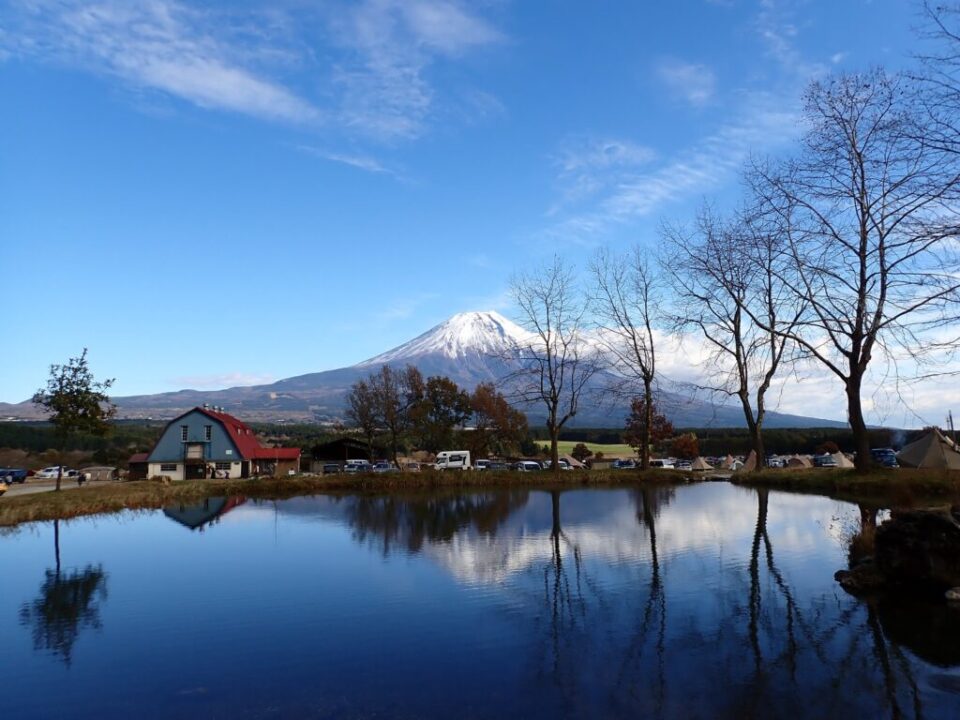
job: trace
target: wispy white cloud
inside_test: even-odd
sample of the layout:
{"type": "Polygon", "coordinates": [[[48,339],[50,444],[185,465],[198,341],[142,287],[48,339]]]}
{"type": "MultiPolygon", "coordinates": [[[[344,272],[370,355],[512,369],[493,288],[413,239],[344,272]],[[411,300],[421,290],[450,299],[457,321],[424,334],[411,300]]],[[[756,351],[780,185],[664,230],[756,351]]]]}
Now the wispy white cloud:
{"type": "Polygon", "coordinates": [[[428,116],[434,104],[435,91],[424,75],[427,68],[440,57],[455,58],[475,49],[499,42],[504,38],[493,26],[458,3],[447,0],[369,0],[337,13],[333,25],[338,42],[350,51],[350,57],[339,63],[334,72],[334,82],[341,92],[341,119],[346,126],[380,140],[389,141],[415,138],[422,134],[428,116]]]}
{"type": "Polygon", "coordinates": [[[303,152],[328,161],[345,165],[374,174],[386,174],[397,178],[401,177],[396,171],[384,165],[377,159],[371,155],[356,154],[327,150],[312,146],[300,145],[296,148],[303,152]]]}
{"type": "Polygon", "coordinates": [[[440,92],[428,77],[428,69],[444,61],[450,66],[472,51],[504,41],[503,34],[466,4],[453,0],[369,0],[318,6],[295,3],[258,8],[244,3],[215,9],[185,0],[11,0],[0,30],[0,61],[9,56],[60,64],[107,77],[118,78],[129,88],[182,100],[200,108],[238,113],[262,119],[322,128],[331,136],[391,141],[415,139],[425,132],[442,99],[447,106],[465,105],[471,119],[503,113],[498,98],[467,83],[452,93],[440,92]]]}
{"type": "Polygon", "coordinates": [[[182,376],[174,378],[168,383],[172,386],[178,388],[190,388],[200,390],[212,390],[232,387],[268,384],[273,382],[278,378],[269,374],[247,373],[239,371],[220,374],[182,376]]]}
{"type": "Polygon", "coordinates": [[[649,165],[656,157],[656,153],[652,148],[623,139],[570,136],[564,140],[552,159],[559,174],[559,181],[562,191],[562,202],[553,207],[548,214],[555,215],[561,211],[564,206],[581,202],[602,192],[634,175],[642,168],[649,165]]]}
{"type": "Polygon", "coordinates": [[[799,109],[796,97],[756,93],[745,95],[741,108],[735,118],[717,128],[713,133],[647,172],[615,175],[616,181],[599,194],[590,208],[562,218],[546,231],[549,237],[579,243],[588,243],[613,225],[628,223],[661,210],[670,203],[712,192],[735,176],[751,153],[770,152],[795,137],[798,130],[799,109]]]}
{"type": "Polygon", "coordinates": [[[675,59],[665,59],[660,62],[656,69],[657,76],[666,87],[671,96],[681,100],[693,106],[699,107],[707,104],[713,99],[716,88],[716,78],[712,69],[702,64],[690,63],[675,59]]]}
{"type": "Polygon", "coordinates": [[[118,77],[133,87],[162,92],[203,108],[231,111],[267,119],[300,123],[320,121],[322,114],[319,109],[280,82],[251,66],[255,49],[242,49],[225,39],[225,30],[217,25],[217,18],[171,0],[82,2],[78,0],[33,0],[20,4],[19,27],[4,37],[9,52],[28,57],[58,61],[97,73],[118,77]]]}

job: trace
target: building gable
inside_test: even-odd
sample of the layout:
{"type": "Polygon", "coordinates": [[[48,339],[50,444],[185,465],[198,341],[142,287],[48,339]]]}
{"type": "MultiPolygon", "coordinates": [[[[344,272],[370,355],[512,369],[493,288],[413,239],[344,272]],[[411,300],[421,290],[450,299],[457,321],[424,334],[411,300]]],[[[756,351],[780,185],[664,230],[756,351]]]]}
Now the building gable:
{"type": "Polygon", "coordinates": [[[188,448],[202,448],[202,460],[213,462],[233,462],[246,459],[226,424],[219,418],[199,408],[195,408],[173,420],[167,425],[149,456],[149,462],[182,462],[187,456],[188,448]]]}

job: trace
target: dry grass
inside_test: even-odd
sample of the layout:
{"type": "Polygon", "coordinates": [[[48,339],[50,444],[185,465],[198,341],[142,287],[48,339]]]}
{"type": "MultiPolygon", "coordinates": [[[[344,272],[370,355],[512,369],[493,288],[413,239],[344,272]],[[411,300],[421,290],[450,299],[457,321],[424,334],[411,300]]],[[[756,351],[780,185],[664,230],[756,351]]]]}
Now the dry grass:
{"type": "Polygon", "coordinates": [[[877,468],[866,474],[860,474],[851,469],[836,469],[815,468],[811,469],[766,469],[760,473],[736,473],[732,479],[734,483],[754,487],[764,487],[802,493],[819,494],[850,501],[870,501],[893,507],[909,507],[919,504],[960,502],[960,471],[935,469],[893,469],[877,468]]]}
{"type": "Polygon", "coordinates": [[[321,493],[378,493],[420,489],[467,489],[471,488],[632,485],[642,482],[688,482],[686,474],[669,471],[653,471],[643,474],[636,471],[579,471],[563,472],[557,477],[549,473],[486,472],[433,472],[377,475],[371,474],[318,476],[300,475],[281,479],[263,478],[243,480],[209,480],[187,481],[165,484],[155,481],[136,481],[93,486],[56,492],[45,492],[0,498],[0,526],[115,512],[123,510],[158,508],[173,504],[196,502],[208,497],[237,495],[270,499],[277,499],[321,493]]]}

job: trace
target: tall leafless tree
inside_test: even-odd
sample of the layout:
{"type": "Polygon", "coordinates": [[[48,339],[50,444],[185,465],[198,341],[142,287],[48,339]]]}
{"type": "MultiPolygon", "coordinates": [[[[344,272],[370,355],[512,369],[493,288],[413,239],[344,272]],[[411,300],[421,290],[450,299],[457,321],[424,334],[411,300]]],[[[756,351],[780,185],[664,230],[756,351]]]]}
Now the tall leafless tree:
{"type": "Polygon", "coordinates": [[[863,386],[872,359],[883,353],[895,369],[923,362],[937,352],[960,347],[956,324],[960,316],[960,277],[957,244],[958,157],[924,140],[931,121],[915,94],[916,85],[878,69],[867,73],[834,77],[811,84],[804,98],[808,128],[796,157],[772,167],[755,166],[750,174],[752,189],[766,217],[781,223],[790,263],[778,269],[780,279],[808,308],[794,329],[779,331],[843,381],[848,414],[857,452],[856,467],[861,472],[870,467],[869,443],[862,401],[863,386]]]}
{"type": "Polygon", "coordinates": [[[511,292],[520,312],[522,323],[531,334],[531,339],[517,351],[517,368],[507,380],[516,399],[526,404],[540,404],[546,412],[546,424],[551,440],[551,467],[554,474],[559,474],[558,440],[562,427],[576,415],[588,383],[597,371],[596,355],[586,348],[583,335],[586,303],[577,287],[572,271],[563,265],[557,256],[540,270],[514,276],[511,281],[511,292]]]}
{"type": "Polygon", "coordinates": [[[621,398],[642,394],[647,416],[643,428],[640,456],[641,468],[645,470],[649,468],[650,429],[652,425],[655,402],[656,354],[654,327],[661,307],[662,295],[657,273],[651,266],[646,255],[640,247],[635,248],[617,257],[604,248],[596,253],[590,266],[593,283],[591,302],[594,317],[600,329],[599,338],[606,351],[613,370],[614,385],[606,390],[621,398]]]}
{"type": "Polygon", "coordinates": [[[960,2],[934,3],[924,0],[922,7],[923,23],[918,31],[923,39],[931,42],[927,50],[918,54],[921,65],[920,71],[912,75],[911,79],[921,85],[923,92],[919,97],[919,104],[927,114],[923,141],[952,154],[960,154],[960,2]]]}
{"type": "Polygon", "coordinates": [[[749,431],[758,471],[764,467],[763,425],[767,407],[767,394],[776,375],[789,358],[788,349],[791,343],[787,338],[802,317],[804,303],[785,287],[777,272],[784,259],[784,244],[776,231],[743,214],[731,220],[723,220],[707,207],[703,207],[692,230],[677,226],[664,226],[665,256],[662,265],[674,290],[673,324],[677,331],[698,333],[706,343],[708,354],[704,364],[707,387],[710,391],[738,398],[749,431]]]}

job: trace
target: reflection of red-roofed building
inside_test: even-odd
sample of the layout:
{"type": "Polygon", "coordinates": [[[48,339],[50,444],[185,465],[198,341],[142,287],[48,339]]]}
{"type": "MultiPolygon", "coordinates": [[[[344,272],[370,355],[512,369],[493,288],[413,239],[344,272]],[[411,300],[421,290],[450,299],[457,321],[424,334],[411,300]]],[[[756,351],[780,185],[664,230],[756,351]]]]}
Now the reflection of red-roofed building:
{"type": "Polygon", "coordinates": [[[197,504],[189,505],[180,504],[164,508],[163,512],[165,516],[192,530],[198,530],[202,532],[205,528],[220,521],[222,517],[245,502],[245,498],[240,495],[226,498],[207,498],[197,504]]]}
{"type": "MultiPolygon", "coordinates": [[[[254,433],[245,423],[221,410],[205,407],[195,408],[170,421],[146,459],[146,477],[167,476],[174,480],[214,477],[235,478],[263,475],[280,476],[299,470],[300,448],[271,448],[262,446],[254,433]]],[[[131,474],[135,471],[135,458],[138,470],[143,467],[143,457],[134,456],[131,460],[131,474]]]]}

